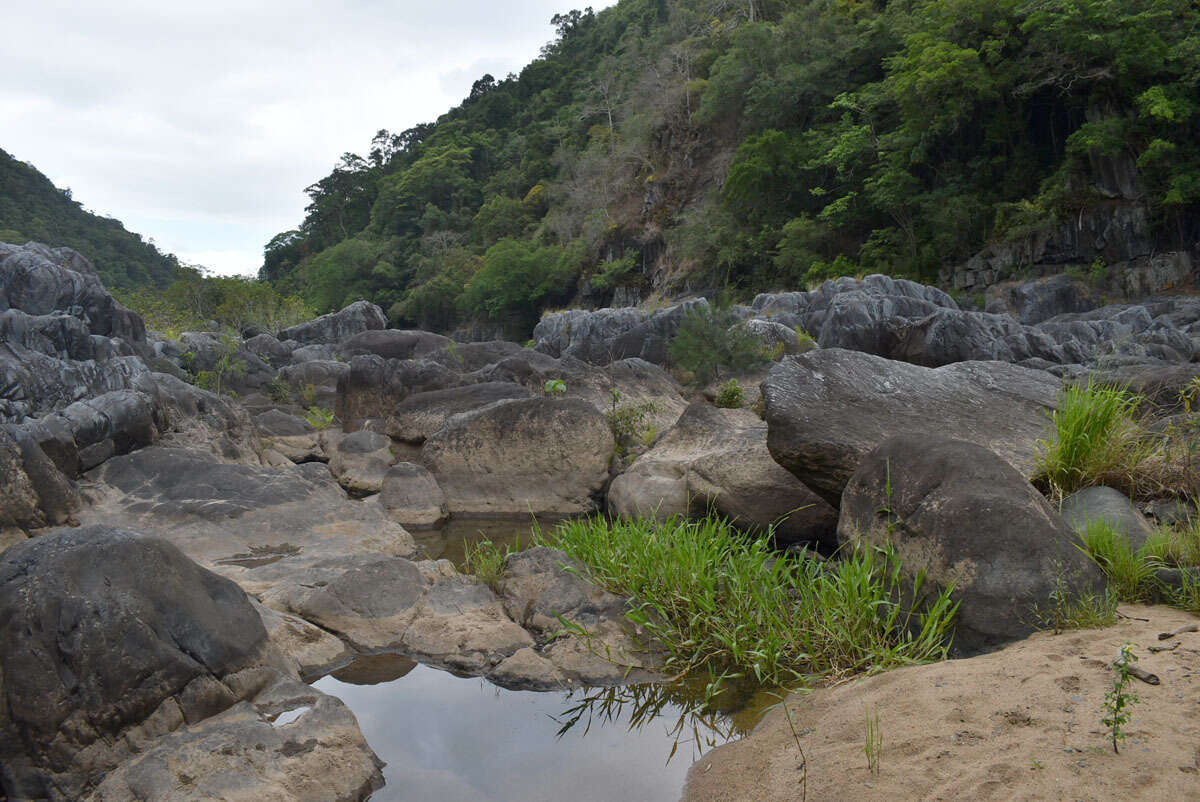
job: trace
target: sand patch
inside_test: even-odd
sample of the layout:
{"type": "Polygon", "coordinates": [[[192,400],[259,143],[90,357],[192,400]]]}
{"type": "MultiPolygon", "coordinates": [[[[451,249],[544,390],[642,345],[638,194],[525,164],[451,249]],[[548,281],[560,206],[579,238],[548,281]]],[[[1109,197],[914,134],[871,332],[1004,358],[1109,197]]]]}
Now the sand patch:
{"type": "MultiPolygon", "coordinates": [[[[1029,800],[1200,799],[1200,632],[1179,635],[1180,647],[1152,655],[1147,647],[1170,644],[1156,640],[1158,634],[1196,621],[1196,616],[1166,607],[1122,605],[1121,612],[1150,622],[1123,620],[1111,628],[1058,634],[1039,633],[986,656],[903,669],[802,695],[794,694],[786,701],[807,760],[807,800],[1029,800]],[[1132,681],[1141,702],[1133,706],[1128,739],[1115,755],[1101,723],[1103,698],[1113,682],[1109,665],[1125,641],[1134,641],[1141,666],[1162,678],[1159,687],[1132,681]],[[879,774],[869,773],[864,752],[866,709],[878,714],[883,740],[879,774]]],[[[802,799],[800,753],[782,708],[775,708],[749,737],[706,753],[692,768],[683,800],[693,802],[802,799]]]]}

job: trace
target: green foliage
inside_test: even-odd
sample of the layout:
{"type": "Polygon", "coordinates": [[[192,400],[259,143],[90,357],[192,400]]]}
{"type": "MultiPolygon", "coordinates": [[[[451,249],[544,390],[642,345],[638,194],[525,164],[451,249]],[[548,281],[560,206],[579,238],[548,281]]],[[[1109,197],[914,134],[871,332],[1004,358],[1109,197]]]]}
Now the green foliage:
{"type": "Polygon", "coordinates": [[[1154,543],[1150,543],[1135,552],[1127,538],[1118,532],[1104,519],[1089,520],[1081,537],[1083,550],[1103,569],[1108,579],[1109,585],[1120,602],[1142,602],[1153,601],[1158,592],[1158,584],[1155,578],[1155,569],[1160,563],[1152,554],[1159,547],[1154,543]]]}
{"type": "Polygon", "coordinates": [[[550,379],[545,382],[544,388],[544,392],[547,396],[556,397],[562,396],[566,390],[566,384],[560,379],[550,379]]]}
{"type": "Polygon", "coordinates": [[[141,315],[148,328],[175,339],[184,331],[204,330],[210,320],[237,333],[254,326],[272,332],[312,319],[316,311],[296,295],[285,295],[268,283],[241,277],[213,277],[193,268],[178,268],[175,272],[175,280],[162,289],[144,287],[125,290],[112,290],[116,299],[141,315]]]}
{"type": "Polygon", "coordinates": [[[1068,630],[1100,628],[1110,626],[1116,622],[1117,596],[1111,592],[1106,592],[1103,596],[1073,593],[1067,582],[1063,565],[1060,560],[1055,567],[1055,584],[1050,596],[1050,604],[1048,608],[1035,610],[1037,625],[1058,632],[1068,630]]]}
{"type": "Polygon", "coordinates": [[[652,401],[630,403],[621,401],[622,395],[615,387],[610,390],[611,396],[611,406],[604,414],[614,438],[617,455],[623,455],[636,444],[650,445],[655,438],[656,432],[648,422],[653,415],[660,411],[659,405],[652,401]]]}
{"type": "MultiPolygon", "coordinates": [[[[367,297],[406,321],[449,329],[469,317],[518,328],[582,274],[601,292],[663,272],[690,284],[776,290],[869,271],[931,280],[943,265],[961,262],[990,241],[1022,239],[1106,202],[1101,176],[1137,171],[1157,246],[1189,248],[1200,199],[1200,47],[1195,43],[1200,10],[1191,0],[999,0],[921,0],[887,3],[787,0],[744,4],[625,0],[605,9],[556,15],[556,38],[516,76],[478,78],[465,100],[432,123],[374,137],[368,157],[345,154],[329,175],[309,187],[305,221],[267,243],[261,277],[327,311],[350,297],[367,297]],[[527,284],[506,288],[512,253],[476,283],[485,255],[504,242],[520,242],[529,253],[546,247],[579,249],[562,283],[542,284],[549,260],[527,284]],[[637,268],[609,255],[637,252],[637,268]],[[486,303],[497,286],[503,300],[486,303]]],[[[28,229],[0,213],[0,228],[28,229]]]]}
{"type": "Polygon", "coordinates": [[[504,239],[489,248],[484,256],[484,266],[469,281],[460,300],[461,305],[470,312],[509,325],[515,330],[530,331],[547,303],[564,300],[573,287],[579,268],[579,253],[574,249],[555,246],[539,246],[528,241],[504,239]]]}
{"type": "Polygon", "coordinates": [[[273,401],[279,404],[284,404],[289,402],[291,395],[291,391],[287,382],[281,376],[276,376],[269,381],[264,388],[269,398],[273,401]]]}
{"type": "Polygon", "coordinates": [[[310,426],[318,431],[326,429],[332,425],[335,416],[332,410],[313,405],[309,407],[305,419],[310,426]]]}
{"type": "Polygon", "coordinates": [[[58,189],[34,167],[0,150],[0,242],[19,244],[32,240],[54,247],[65,246],[75,249],[92,262],[108,290],[141,287],[163,287],[171,282],[180,264],[175,256],[160,252],[152,241],[144,241],[140,235],[127,231],[120,221],[85,211],[80,203],[74,200],[69,189],[58,189]]]}
{"type": "Polygon", "coordinates": [[[1136,489],[1141,472],[1153,452],[1134,416],[1142,399],[1122,388],[1102,386],[1090,379],[1086,385],[1072,385],[1065,389],[1052,419],[1054,432],[1053,439],[1040,441],[1035,483],[1069,493],[1086,486],[1105,484],[1136,489]]]}
{"type": "Polygon", "coordinates": [[[484,539],[468,543],[465,549],[465,570],[498,592],[498,585],[507,560],[510,555],[520,551],[520,541],[511,546],[507,544],[494,544],[491,540],[484,539]]]}
{"type": "Polygon", "coordinates": [[[224,384],[229,379],[243,376],[246,371],[246,365],[244,361],[236,357],[241,343],[236,336],[226,333],[221,336],[218,357],[213,367],[209,370],[202,370],[196,373],[195,382],[197,386],[221,394],[224,384]]]}
{"type": "Polygon", "coordinates": [[[868,772],[878,775],[882,750],[882,734],[877,710],[873,718],[868,707],[865,711],[865,735],[863,752],[867,760],[868,772]]]}
{"type": "Polygon", "coordinates": [[[905,614],[899,601],[902,590],[920,599],[922,582],[907,588],[890,553],[859,549],[826,564],[806,556],[779,555],[770,547],[770,536],[749,540],[721,521],[611,521],[599,519],[568,521],[540,539],[547,545],[561,549],[584,566],[584,576],[613,592],[633,598],[629,617],[669,654],[665,671],[681,674],[702,669],[717,677],[749,679],[760,684],[777,685],[816,676],[841,676],[945,658],[950,625],[956,608],[946,591],[936,595],[923,614],[905,614]]]}
{"type": "Polygon", "coordinates": [[[1138,659],[1132,650],[1135,644],[1125,643],[1120,648],[1120,653],[1114,664],[1115,675],[1112,689],[1106,694],[1103,708],[1106,715],[1100,721],[1108,730],[1114,753],[1119,753],[1119,743],[1124,741],[1127,736],[1126,728],[1131,718],[1128,708],[1139,701],[1138,697],[1129,690],[1130,681],[1132,676],[1131,667],[1138,659]]]}
{"type": "Polygon", "coordinates": [[[722,408],[736,409],[742,407],[744,400],[744,393],[739,381],[735,378],[731,378],[720,387],[715,399],[715,405],[722,408]]]}
{"type": "Polygon", "coordinates": [[[669,354],[673,365],[691,373],[699,383],[706,383],[719,374],[722,369],[734,368],[743,369],[765,361],[760,340],[726,314],[704,305],[688,310],[669,346],[669,354]]]}

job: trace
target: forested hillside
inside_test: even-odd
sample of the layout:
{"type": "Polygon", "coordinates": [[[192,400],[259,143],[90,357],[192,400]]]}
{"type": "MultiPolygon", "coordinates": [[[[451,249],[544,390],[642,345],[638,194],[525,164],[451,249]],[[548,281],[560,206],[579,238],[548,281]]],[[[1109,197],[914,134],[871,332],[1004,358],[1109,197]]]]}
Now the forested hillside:
{"type": "Polygon", "coordinates": [[[80,203],[72,199],[69,190],[61,190],[35,168],[0,150],[0,241],[21,244],[28,241],[38,241],[54,246],[70,246],[91,260],[108,288],[124,288],[167,285],[175,276],[178,263],[174,257],[163,253],[135,233],[127,231],[120,221],[86,212],[80,203]]]}
{"type": "Polygon", "coordinates": [[[312,201],[298,229],[278,234],[267,246],[261,277],[302,293],[323,312],[363,296],[381,304],[397,323],[445,330],[474,320],[526,331],[543,308],[575,300],[595,304],[641,298],[653,291],[793,288],[827,276],[868,271],[930,279],[989,244],[1003,243],[1117,200],[1144,207],[1153,237],[1170,249],[1194,247],[1200,196],[1200,6],[1190,0],[624,0],[603,12],[575,11],[554,17],[558,36],[518,75],[479,78],[463,103],[434,122],[396,134],[379,131],[366,158],[347,152],[332,173],[306,189],[312,201]]]}

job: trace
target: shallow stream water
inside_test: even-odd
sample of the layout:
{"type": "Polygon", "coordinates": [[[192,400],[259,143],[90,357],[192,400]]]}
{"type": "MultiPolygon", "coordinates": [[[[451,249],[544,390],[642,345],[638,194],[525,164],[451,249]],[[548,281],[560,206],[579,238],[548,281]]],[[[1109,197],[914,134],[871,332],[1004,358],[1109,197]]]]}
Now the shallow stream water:
{"type": "Polygon", "coordinates": [[[743,714],[687,715],[691,695],[687,689],[649,686],[544,693],[504,690],[479,678],[462,678],[399,657],[384,655],[365,659],[314,683],[318,689],[342,699],[354,712],[369,744],[387,764],[383,771],[388,784],[371,797],[372,802],[465,802],[479,800],[535,802],[568,799],[572,802],[673,802],[680,797],[688,768],[703,751],[744,734],[757,721],[766,700],[758,697],[743,714]]]}

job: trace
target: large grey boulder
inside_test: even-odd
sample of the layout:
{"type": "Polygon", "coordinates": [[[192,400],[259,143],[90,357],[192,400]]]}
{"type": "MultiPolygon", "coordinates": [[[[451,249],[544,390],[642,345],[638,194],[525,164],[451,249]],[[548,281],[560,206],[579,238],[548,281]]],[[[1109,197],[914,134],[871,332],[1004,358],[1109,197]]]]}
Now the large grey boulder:
{"type": "Polygon", "coordinates": [[[10,799],[78,799],[101,781],[104,775],[151,737],[223,711],[261,687],[272,664],[260,618],[238,586],[197,566],[167,541],[105,527],[89,527],[48,535],[14,546],[0,555],[0,696],[6,714],[0,718],[0,788],[10,799]]]}
{"type": "Polygon", "coordinates": [[[1064,274],[1022,282],[1008,282],[992,285],[986,292],[986,311],[990,313],[1006,313],[1022,324],[1031,325],[1040,323],[1062,314],[1087,312],[1103,305],[1102,296],[1083,281],[1064,274]]]}
{"type": "Polygon", "coordinates": [[[524,386],[511,382],[485,382],[481,383],[411,394],[396,405],[394,411],[386,419],[388,434],[396,439],[418,445],[423,443],[443,426],[447,418],[453,415],[474,410],[498,401],[529,398],[531,394],[524,386]]]}
{"type": "Polygon", "coordinates": [[[282,341],[293,340],[302,345],[340,343],[354,336],[370,330],[387,329],[387,318],[383,311],[377,306],[366,301],[357,301],[337,312],[323,315],[313,320],[282,330],[277,338],[282,341]]]}
{"type": "Polygon", "coordinates": [[[637,459],[627,471],[613,480],[607,495],[609,514],[631,518],[703,517],[711,511],[730,519],[738,527],[759,533],[772,529],[778,545],[812,541],[835,545],[837,510],[773,460],[767,448],[767,425],[749,410],[721,409],[702,402],[693,403],[651,450],[637,459]]]}
{"type": "Polygon", "coordinates": [[[333,450],[329,463],[330,471],[346,490],[359,495],[380,492],[384,476],[397,459],[392,452],[392,442],[387,436],[370,430],[360,430],[341,439],[333,450]]]}
{"type": "Polygon", "coordinates": [[[439,525],[448,518],[448,509],[445,495],[430,472],[422,465],[409,462],[400,462],[390,468],[383,477],[379,502],[388,517],[407,528],[429,528],[439,525]]]}
{"type": "Polygon", "coordinates": [[[120,304],[107,292],[94,268],[83,256],[68,248],[52,248],[36,243],[29,243],[25,246],[0,252],[0,310],[17,309],[34,316],[67,313],[80,319],[91,334],[122,339],[131,345],[145,343],[145,329],[140,317],[120,304]]]}
{"type": "Polygon", "coordinates": [[[967,362],[931,369],[846,350],[824,348],[778,362],[762,386],[768,429],[768,445],[772,458],[833,505],[838,505],[844,485],[866,455],[887,438],[903,434],[924,434],[957,438],[979,444],[994,451],[1024,475],[1032,474],[1039,439],[1047,437],[1050,414],[1057,404],[1060,381],[1047,373],[1000,362],[967,362]]]}
{"type": "Polygon", "coordinates": [[[954,586],[952,598],[959,603],[954,639],[955,648],[966,653],[986,649],[1027,635],[1052,619],[1057,594],[1104,596],[1106,581],[1099,567],[1077,548],[1075,533],[1027,480],[1006,461],[979,444],[924,433],[895,436],[878,445],[861,463],[847,485],[842,498],[838,535],[842,542],[892,547],[908,579],[920,572],[938,588],[954,586]]]}
{"type": "Polygon", "coordinates": [[[16,528],[25,531],[42,527],[67,523],[81,505],[79,493],[67,477],[45,453],[35,439],[28,431],[14,427],[8,433],[0,428],[0,528],[16,528]]]}
{"type": "Polygon", "coordinates": [[[1075,492],[1062,500],[1061,515],[1077,533],[1083,534],[1091,521],[1104,521],[1127,540],[1134,550],[1140,549],[1156,530],[1123,492],[1110,487],[1089,487],[1075,492]]]}
{"type": "Polygon", "coordinates": [[[608,479],[608,466],[614,447],[612,432],[600,411],[580,399],[532,398],[497,402],[481,409],[449,417],[442,429],[426,441],[421,457],[445,493],[451,514],[526,516],[532,514],[569,515],[592,511],[608,479]]]}
{"type": "Polygon", "coordinates": [[[603,309],[594,311],[572,310],[546,315],[534,329],[533,336],[537,350],[555,357],[571,357],[595,364],[603,365],[616,360],[635,357],[654,364],[665,364],[669,358],[669,345],[689,311],[708,307],[707,301],[701,298],[653,312],[632,308],[603,309]]]}
{"type": "Polygon", "coordinates": [[[451,343],[450,339],[439,334],[418,330],[403,330],[386,329],[382,330],[370,330],[359,333],[342,342],[337,349],[341,356],[348,359],[358,355],[373,354],[386,359],[406,359],[423,357],[443,349],[451,343]]]}

